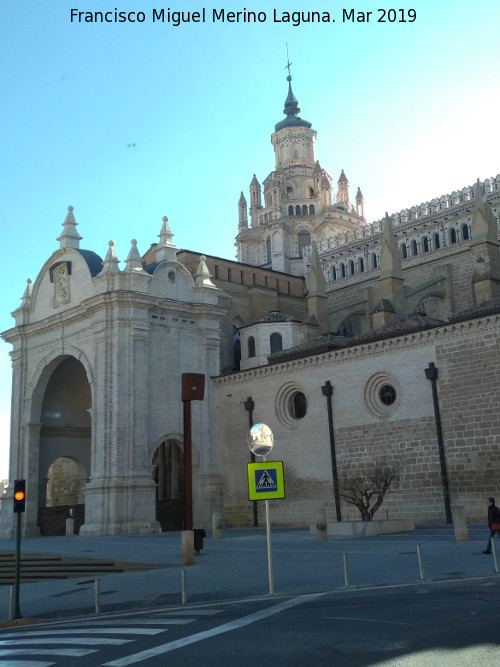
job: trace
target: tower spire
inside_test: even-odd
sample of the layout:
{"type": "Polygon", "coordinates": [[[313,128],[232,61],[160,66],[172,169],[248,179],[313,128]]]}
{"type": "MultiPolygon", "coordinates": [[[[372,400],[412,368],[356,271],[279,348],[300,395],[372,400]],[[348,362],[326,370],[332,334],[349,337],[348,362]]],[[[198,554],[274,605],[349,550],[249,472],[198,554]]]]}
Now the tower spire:
{"type": "Polygon", "coordinates": [[[301,111],[298,105],[298,101],[293,94],[291,83],[292,79],[291,72],[291,65],[288,53],[288,44],[286,44],[287,56],[287,63],[285,69],[289,70],[286,79],[288,83],[288,94],[285,101],[283,113],[287,116],[285,119],[275,125],[275,132],[285,127],[291,127],[304,126],[310,128],[312,124],[307,121],[302,119],[297,114],[301,111]]]}

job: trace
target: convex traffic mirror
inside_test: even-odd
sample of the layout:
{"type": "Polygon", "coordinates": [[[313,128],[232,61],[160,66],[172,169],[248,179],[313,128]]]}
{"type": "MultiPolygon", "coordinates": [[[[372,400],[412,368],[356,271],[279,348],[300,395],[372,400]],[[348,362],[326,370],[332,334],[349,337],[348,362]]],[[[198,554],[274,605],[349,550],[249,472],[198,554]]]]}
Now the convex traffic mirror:
{"type": "Polygon", "coordinates": [[[265,456],[272,450],[274,441],[272,430],[265,424],[258,423],[251,427],[248,437],[248,444],[251,451],[256,455],[261,456],[265,456]]]}

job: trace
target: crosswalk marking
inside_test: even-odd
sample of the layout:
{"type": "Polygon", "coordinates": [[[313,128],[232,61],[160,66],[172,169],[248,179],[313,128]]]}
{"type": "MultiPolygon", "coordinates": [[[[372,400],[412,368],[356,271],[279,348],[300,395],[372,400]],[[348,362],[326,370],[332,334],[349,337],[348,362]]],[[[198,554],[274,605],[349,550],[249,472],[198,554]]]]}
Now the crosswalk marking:
{"type": "MultiPolygon", "coordinates": [[[[165,631],[160,628],[139,628],[135,627],[119,628],[109,627],[111,628],[86,628],[88,629],[76,628],[70,630],[71,634],[79,635],[84,634],[126,634],[149,635],[155,635],[165,631]]],[[[22,635],[11,633],[6,634],[1,636],[6,638],[19,637],[28,637],[54,635],[68,635],[68,629],[63,630],[43,630],[22,632],[22,635]]]]}
{"type": "MultiPolygon", "coordinates": [[[[4,633],[0,631],[0,667],[56,667],[61,662],[45,661],[44,657],[71,658],[84,657],[97,652],[101,647],[123,645],[133,641],[140,636],[154,636],[168,631],[168,626],[181,626],[189,624],[203,617],[212,617],[220,613],[221,609],[164,609],[134,616],[110,619],[102,618],[89,619],[79,622],[77,628],[73,627],[74,622],[59,624],[60,630],[48,627],[4,633]],[[119,638],[115,635],[133,636],[137,636],[130,638],[119,638]],[[30,656],[38,656],[40,660],[29,660],[30,656]]],[[[138,662],[136,657],[132,662],[138,662]]]]}
{"type": "MultiPolygon", "coordinates": [[[[21,649],[14,648],[10,649],[2,649],[2,655],[12,656],[17,655],[38,655],[42,654],[45,656],[51,655],[55,656],[74,657],[82,657],[96,652],[96,649],[76,649],[78,648],[52,649],[39,648],[33,649],[21,649]]],[[[19,662],[14,663],[19,667],[19,662]]],[[[4,663],[0,663],[0,665],[4,663]]]]}
{"type": "MultiPolygon", "coordinates": [[[[182,625],[190,623],[198,619],[193,617],[189,618],[173,618],[156,618],[148,620],[146,619],[134,619],[133,621],[134,625],[182,625]]],[[[105,620],[97,619],[94,621],[85,621],[85,625],[90,627],[92,631],[94,625],[105,626],[103,625],[118,626],[125,626],[131,622],[130,620],[105,620]]]]}
{"type": "Polygon", "coordinates": [[[304,603],[323,595],[322,593],[316,593],[293,598],[273,606],[242,617],[235,620],[213,628],[209,630],[198,633],[132,654],[119,659],[104,663],[102,667],[125,667],[169,652],[218,635],[240,628],[276,614],[284,610],[304,603]]]}
{"type": "Polygon", "coordinates": [[[15,661],[11,660],[0,660],[0,667],[51,667],[56,664],[55,662],[37,661],[33,661],[29,660],[20,662],[16,660],[15,661]]]}
{"type": "Polygon", "coordinates": [[[18,646],[21,644],[31,645],[62,644],[68,645],[69,644],[94,645],[119,645],[131,642],[134,640],[126,639],[107,638],[79,637],[74,639],[70,637],[63,637],[45,638],[41,637],[34,639],[23,640],[21,635],[16,639],[0,640],[0,654],[4,646],[18,646]]]}

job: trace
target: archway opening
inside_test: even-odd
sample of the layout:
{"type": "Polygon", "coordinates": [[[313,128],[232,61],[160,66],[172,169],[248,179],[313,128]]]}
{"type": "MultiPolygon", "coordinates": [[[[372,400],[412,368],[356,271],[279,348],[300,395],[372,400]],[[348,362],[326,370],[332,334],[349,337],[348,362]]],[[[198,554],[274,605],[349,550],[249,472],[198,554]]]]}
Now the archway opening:
{"type": "Polygon", "coordinates": [[[83,488],[90,474],[91,458],[91,389],[84,366],[75,357],[65,357],[54,369],[47,383],[41,404],[40,421],[42,425],[40,432],[39,463],[38,524],[42,535],[64,535],[66,531],[66,519],[72,516],[75,520],[75,532],[79,531],[80,526],[84,523],[84,511],[83,488]]]}
{"type": "Polygon", "coordinates": [[[184,483],[184,459],[181,444],[177,439],[167,439],[158,446],[154,453],[152,462],[153,468],[153,479],[156,485],[156,520],[160,523],[162,531],[177,530],[182,529],[183,515],[184,483]]]}

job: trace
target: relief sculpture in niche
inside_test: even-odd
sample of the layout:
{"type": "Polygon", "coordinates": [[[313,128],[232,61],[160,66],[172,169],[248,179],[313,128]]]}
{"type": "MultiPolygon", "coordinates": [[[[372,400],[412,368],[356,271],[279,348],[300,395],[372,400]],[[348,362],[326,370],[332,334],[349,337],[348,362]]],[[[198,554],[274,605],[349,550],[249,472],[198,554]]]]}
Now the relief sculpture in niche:
{"type": "Polygon", "coordinates": [[[62,263],[55,267],[53,271],[54,291],[54,306],[59,306],[70,302],[70,290],[69,277],[66,264],[62,263]]]}

